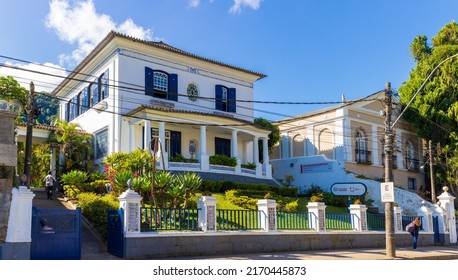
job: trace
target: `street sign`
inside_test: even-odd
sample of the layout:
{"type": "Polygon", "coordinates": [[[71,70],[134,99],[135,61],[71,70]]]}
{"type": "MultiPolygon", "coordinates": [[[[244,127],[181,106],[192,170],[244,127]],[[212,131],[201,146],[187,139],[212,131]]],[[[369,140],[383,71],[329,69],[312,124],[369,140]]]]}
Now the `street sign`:
{"type": "Polygon", "coordinates": [[[367,188],[363,183],[357,182],[346,182],[344,183],[334,183],[331,187],[331,193],[337,196],[361,196],[365,194],[367,190],[367,188]]]}
{"type": "Polygon", "coordinates": [[[385,183],[381,183],[381,202],[394,202],[394,183],[392,182],[383,182],[385,183]]]}

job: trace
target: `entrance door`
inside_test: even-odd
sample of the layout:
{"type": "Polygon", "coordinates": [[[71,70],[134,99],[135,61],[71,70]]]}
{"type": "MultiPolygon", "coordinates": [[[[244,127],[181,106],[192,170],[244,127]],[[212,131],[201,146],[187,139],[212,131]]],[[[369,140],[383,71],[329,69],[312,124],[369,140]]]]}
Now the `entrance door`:
{"type": "Polygon", "coordinates": [[[175,131],[171,131],[170,138],[170,150],[169,157],[174,157],[178,155],[176,154],[181,154],[181,132],[175,131]]]}
{"type": "Polygon", "coordinates": [[[215,137],[215,154],[220,154],[225,155],[229,157],[231,157],[231,140],[229,139],[219,138],[215,137]]]}

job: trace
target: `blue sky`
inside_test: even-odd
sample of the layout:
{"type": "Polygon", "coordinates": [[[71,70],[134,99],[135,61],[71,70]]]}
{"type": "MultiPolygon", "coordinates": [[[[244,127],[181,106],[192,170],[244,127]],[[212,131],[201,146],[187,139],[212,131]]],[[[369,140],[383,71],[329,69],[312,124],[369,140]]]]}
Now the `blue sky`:
{"type": "MultiPolygon", "coordinates": [[[[382,90],[387,82],[391,82],[393,88],[398,89],[407,78],[415,63],[409,52],[410,44],[416,35],[426,35],[430,40],[446,24],[456,19],[458,12],[458,0],[386,0],[380,1],[356,0],[143,0],[116,1],[112,0],[51,0],[0,0],[2,34],[0,46],[0,63],[30,69],[38,69],[60,73],[65,69],[70,70],[112,29],[147,40],[161,40],[173,46],[192,53],[262,73],[268,76],[255,83],[255,100],[263,101],[316,102],[339,102],[343,93],[347,100],[357,99],[382,90]],[[57,68],[41,68],[35,63],[50,65],[57,68]]],[[[275,120],[311,111],[328,105],[290,105],[256,104],[255,116],[275,120]]],[[[27,88],[32,79],[40,90],[51,91],[59,80],[0,66],[0,75],[12,75],[27,88]]]]}

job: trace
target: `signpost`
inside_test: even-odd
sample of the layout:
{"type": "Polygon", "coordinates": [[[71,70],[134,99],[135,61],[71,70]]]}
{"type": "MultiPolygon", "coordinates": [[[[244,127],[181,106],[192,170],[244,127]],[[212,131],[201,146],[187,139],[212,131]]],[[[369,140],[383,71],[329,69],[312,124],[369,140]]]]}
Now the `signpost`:
{"type": "Polygon", "coordinates": [[[394,202],[394,183],[392,182],[385,182],[381,183],[381,202],[394,202]]]}
{"type": "Polygon", "coordinates": [[[349,207],[351,203],[351,202],[350,196],[360,196],[364,195],[367,191],[367,187],[362,183],[358,182],[346,182],[342,183],[334,183],[331,187],[331,193],[337,196],[348,196],[347,205],[347,207],[349,207]]]}

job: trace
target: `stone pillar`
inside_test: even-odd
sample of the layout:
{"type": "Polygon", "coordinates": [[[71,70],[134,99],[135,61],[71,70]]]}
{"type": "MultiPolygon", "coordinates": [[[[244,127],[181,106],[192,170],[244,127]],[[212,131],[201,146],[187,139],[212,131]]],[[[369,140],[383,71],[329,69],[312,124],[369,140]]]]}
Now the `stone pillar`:
{"type": "Polygon", "coordinates": [[[281,159],[285,159],[289,158],[289,154],[288,139],[288,135],[286,134],[282,134],[281,143],[280,141],[281,149],[281,159]]]}
{"type": "Polygon", "coordinates": [[[197,208],[199,209],[198,216],[198,224],[200,228],[201,228],[203,232],[216,232],[217,228],[216,215],[216,204],[217,202],[216,197],[208,196],[202,196],[198,198],[198,204],[197,208]]]}
{"type": "Polygon", "coordinates": [[[207,126],[200,126],[200,161],[201,169],[204,170],[209,170],[210,168],[209,159],[209,155],[207,154],[206,127],[207,126]]]}
{"type": "Polygon", "coordinates": [[[272,179],[272,168],[269,162],[269,158],[268,143],[268,138],[267,136],[263,138],[262,137],[263,143],[263,164],[265,172],[265,177],[270,179],[271,177],[272,179]]]}
{"type": "Polygon", "coordinates": [[[257,201],[258,209],[261,213],[260,222],[260,227],[266,231],[270,232],[275,231],[277,230],[276,217],[276,208],[277,204],[275,200],[266,199],[262,199],[257,201]]]}
{"type": "Polygon", "coordinates": [[[152,139],[151,136],[151,125],[149,120],[144,120],[144,138],[143,142],[144,144],[144,148],[145,150],[150,151],[151,149],[151,143],[150,143],[152,139]]]}
{"type": "Polygon", "coordinates": [[[7,235],[6,242],[10,242],[14,243],[19,242],[31,242],[32,201],[35,196],[36,195],[25,186],[19,186],[19,188],[14,188],[12,192],[12,201],[11,205],[10,218],[9,222],[7,235]]]}
{"type": "Polygon", "coordinates": [[[262,175],[262,167],[259,161],[259,138],[256,136],[254,136],[253,143],[253,161],[256,166],[256,177],[261,177],[262,175]]]}
{"type": "Polygon", "coordinates": [[[234,129],[232,131],[231,148],[232,152],[231,150],[232,157],[235,157],[237,161],[237,164],[235,168],[236,173],[239,174],[241,173],[241,162],[238,156],[238,131],[234,129]]]}
{"type": "Polygon", "coordinates": [[[314,230],[318,232],[327,230],[326,229],[325,216],[325,211],[326,205],[322,202],[309,202],[307,206],[309,215],[309,228],[314,230]]]}
{"type": "Polygon", "coordinates": [[[449,194],[448,192],[449,188],[447,187],[443,187],[443,193],[439,196],[436,198],[439,200],[441,208],[444,209],[445,213],[445,218],[444,223],[449,232],[450,238],[450,243],[453,244],[457,243],[457,236],[456,223],[455,210],[454,203],[455,197],[449,194]]]}
{"type": "Polygon", "coordinates": [[[421,217],[422,219],[422,228],[424,232],[433,232],[433,226],[432,213],[433,213],[426,205],[425,201],[422,201],[422,205],[417,213],[417,215],[421,217]]]}
{"type": "Polygon", "coordinates": [[[122,193],[118,198],[120,202],[120,206],[123,210],[124,216],[124,236],[126,237],[131,234],[140,233],[141,216],[140,207],[141,207],[140,203],[142,199],[140,195],[136,192],[129,188],[129,189],[122,193]]]}
{"type": "Polygon", "coordinates": [[[404,231],[402,224],[402,209],[403,208],[395,206],[393,211],[394,213],[394,222],[393,220],[394,226],[394,232],[400,232],[404,231]]]}
{"type": "Polygon", "coordinates": [[[160,156],[162,158],[163,156],[163,162],[162,159],[159,160],[161,168],[163,169],[168,168],[168,151],[167,153],[166,149],[165,128],[165,123],[163,122],[159,122],[159,141],[160,146],[159,151],[161,152],[157,155],[160,156]],[[164,164],[166,166],[161,166],[164,164]]]}
{"type": "Polygon", "coordinates": [[[351,204],[349,208],[351,216],[353,228],[357,231],[366,231],[367,229],[367,215],[366,213],[367,209],[366,205],[358,204],[351,204]]]}

